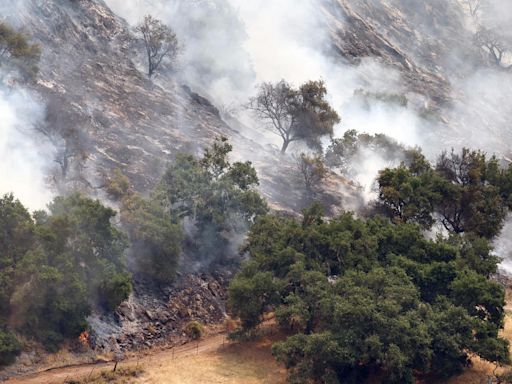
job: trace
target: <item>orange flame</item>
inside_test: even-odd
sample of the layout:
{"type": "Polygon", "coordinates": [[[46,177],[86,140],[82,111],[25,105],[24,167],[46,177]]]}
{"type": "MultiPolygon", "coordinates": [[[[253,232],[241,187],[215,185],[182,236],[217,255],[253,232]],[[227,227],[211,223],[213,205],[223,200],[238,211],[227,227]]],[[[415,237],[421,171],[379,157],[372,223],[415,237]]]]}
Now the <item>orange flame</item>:
{"type": "Polygon", "coordinates": [[[83,331],[80,335],[78,339],[81,344],[85,347],[89,346],[89,334],[87,331],[83,331]]]}

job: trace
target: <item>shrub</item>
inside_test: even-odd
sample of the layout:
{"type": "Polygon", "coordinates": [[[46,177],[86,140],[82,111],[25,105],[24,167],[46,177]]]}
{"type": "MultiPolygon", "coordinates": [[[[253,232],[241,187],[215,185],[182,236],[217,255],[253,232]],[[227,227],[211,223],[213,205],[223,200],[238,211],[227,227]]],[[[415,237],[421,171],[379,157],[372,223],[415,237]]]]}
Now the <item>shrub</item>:
{"type": "Polygon", "coordinates": [[[132,289],[131,277],[125,273],[118,273],[113,276],[111,276],[104,281],[100,286],[100,293],[101,297],[100,299],[105,308],[110,311],[114,311],[118,307],[120,303],[127,299],[132,289]]]}
{"type": "Polygon", "coordinates": [[[204,332],[204,326],[200,323],[196,321],[190,321],[186,326],[185,331],[188,336],[194,340],[198,340],[199,339],[203,336],[204,332]]]}
{"type": "Polygon", "coordinates": [[[106,183],[106,191],[113,199],[118,200],[127,194],[130,190],[130,182],[127,176],[124,175],[120,169],[117,168],[113,170],[111,178],[109,177],[106,183]]]}
{"type": "Polygon", "coordinates": [[[3,22],[0,22],[0,60],[1,58],[0,65],[5,63],[9,66],[14,67],[19,71],[23,78],[29,80],[33,80],[36,76],[39,70],[38,65],[41,54],[41,47],[37,44],[31,44],[25,34],[17,31],[10,26],[3,22]]]}
{"type": "Polygon", "coordinates": [[[14,334],[12,332],[5,330],[0,330],[0,366],[9,364],[13,363],[16,357],[21,351],[21,346],[14,334]]]}
{"type": "Polygon", "coordinates": [[[46,350],[51,353],[55,353],[58,352],[60,345],[64,340],[62,334],[55,331],[49,330],[43,330],[38,333],[36,338],[41,341],[46,350]]]}

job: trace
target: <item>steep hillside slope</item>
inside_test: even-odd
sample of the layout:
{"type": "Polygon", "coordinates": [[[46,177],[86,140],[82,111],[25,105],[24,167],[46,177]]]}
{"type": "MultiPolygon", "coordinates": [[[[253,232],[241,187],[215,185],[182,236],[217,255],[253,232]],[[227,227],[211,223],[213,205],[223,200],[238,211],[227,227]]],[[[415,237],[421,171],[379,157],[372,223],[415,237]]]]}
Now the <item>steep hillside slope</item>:
{"type": "MultiPolygon", "coordinates": [[[[356,64],[366,56],[376,57],[399,71],[406,86],[409,99],[418,116],[427,119],[418,127],[421,131],[419,143],[429,154],[436,154],[442,149],[465,146],[477,147],[510,159],[510,149],[507,144],[511,138],[508,118],[512,109],[509,99],[512,79],[508,72],[489,64],[488,54],[475,45],[475,31],[488,23],[489,19],[502,18],[499,13],[508,13],[504,3],[490,1],[491,7],[472,17],[463,0],[435,0],[426,2],[419,0],[322,0],[322,9],[334,49],[340,63],[348,62],[356,64]]],[[[508,28],[501,26],[501,33],[507,34],[508,28]]]]}
{"type": "Polygon", "coordinates": [[[340,55],[351,62],[357,63],[362,57],[369,56],[377,57],[400,70],[411,91],[427,96],[434,107],[440,107],[450,101],[451,91],[449,77],[458,70],[458,63],[453,60],[458,55],[478,56],[472,44],[472,36],[466,26],[463,8],[455,1],[420,1],[386,0],[382,1],[366,0],[350,1],[340,0],[324,1],[324,10],[335,48],[340,55]],[[452,50],[457,47],[457,53],[452,50]]]}
{"type": "MultiPolygon", "coordinates": [[[[53,1],[45,0],[28,0],[21,3],[9,0],[14,11],[6,16],[7,20],[26,29],[42,47],[43,52],[38,82],[35,88],[47,110],[46,119],[38,129],[53,142],[58,149],[53,179],[61,190],[77,186],[91,194],[101,194],[101,188],[113,168],[119,168],[129,176],[136,189],[142,192],[148,192],[161,175],[165,166],[177,152],[184,151],[197,153],[218,134],[228,136],[235,148],[235,157],[253,160],[261,173],[262,191],[278,209],[301,209],[301,194],[297,190],[293,158],[283,158],[272,148],[248,138],[225,123],[216,107],[210,101],[194,92],[171,75],[163,75],[153,82],[148,79],[143,68],[138,66],[135,51],[128,26],[100,0],[53,1]],[[275,164],[279,164],[283,168],[276,169],[275,164]]],[[[334,196],[340,187],[336,185],[331,191],[334,196]]],[[[344,184],[343,180],[338,179],[336,184],[344,184]]]]}

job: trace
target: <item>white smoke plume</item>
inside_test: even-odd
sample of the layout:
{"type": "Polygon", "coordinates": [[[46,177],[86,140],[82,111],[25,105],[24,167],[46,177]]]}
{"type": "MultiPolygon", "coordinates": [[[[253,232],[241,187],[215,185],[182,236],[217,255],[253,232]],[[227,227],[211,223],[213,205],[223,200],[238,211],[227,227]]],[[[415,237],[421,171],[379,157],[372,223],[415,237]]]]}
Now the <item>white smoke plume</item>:
{"type": "Polygon", "coordinates": [[[52,161],[53,155],[53,149],[42,140],[35,131],[36,126],[44,117],[44,107],[29,91],[0,86],[0,141],[0,161],[3,165],[0,169],[0,194],[12,193],[26,206],[31,209],[43,209],[50,200],[52,195],[47,183],[48,168],[52,161]]]}
{"type": "MultiPolygon", "coordinates": [[[[330,37],[318,10],[318,2],[313,0],[282,0],[271,2],[263,0],[202,0],[190,1],[134,0],[128,1],[106,0],[110,7],[134,26],[146,14],[156,15],[175,29],[184,42],[185,48],[182,66],[184,78],[205,93],[219,106],[244,104],[255,93],[257,83],[284,79],[297,87],[305,81],[323,79],[326,83],[331,103],[342,117],[342,123],[335,128],[335,134],[340,137],[348,128],[371,133],[386,133],[402,143],[409,145],[421,144],[419,121],[415,113],[405,108],[398,109],[381,103],[368,110],[362,109],[353,99],[355,90],[363,88],[371,92],[402,93],[405,89],[399,72],[371,58],[364,58],[358,66],[345,65],[327,55],[324,48],[329,46],[330,37]]],[[[251,129],[245,134],[279,146],[278,137],[261,130],[261,124],[253,120],[251,114],[243,113],[238,118],[251,129]]],[[[359,173],[353,175],[358,182],[364,184],[376,174],[368,174],[368,169],[379,169],[381,164],[378,158],[374,159],[374,165],[369,166],[370,156],[359,173]]]]}

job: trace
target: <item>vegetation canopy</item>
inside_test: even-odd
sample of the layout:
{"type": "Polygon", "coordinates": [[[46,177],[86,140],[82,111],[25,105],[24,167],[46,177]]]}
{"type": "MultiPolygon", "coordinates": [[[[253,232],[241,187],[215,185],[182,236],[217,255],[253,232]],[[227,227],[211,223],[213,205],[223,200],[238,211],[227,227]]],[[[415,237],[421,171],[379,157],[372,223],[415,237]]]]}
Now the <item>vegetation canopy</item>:
{"type": "Polygon", "coordinates": [[[297,141],[302,141],[315,150],[321,151],[321,137],[332,136],[334,126],[340,122],[340,117],[326,100],[327,90],[323,81],[309,81],[300,86],[299,89],[294,89],[287,81],[282,80],[277,83],[263,83],[259,86],[257,96],[251,99],[248,105],[249,109],[255,112],[256,116],[268,125],[273,132],[280,136],[283,141],[281,152],[285,153],[290,143],[297,141]]]}
{"type": "Polygon", "coordinates": [[[67,197],[57,197],[49,206],[49,212],[42,211],[30,214],[22,204],[11,195],[5,195],[0,200],[0,281],[0,349],[9,352],[2,363],[11,362],[9,356],[20,350],[10,330],[15,330],[42,342],[50,350],[56,350],[63,339],[77,337],[87,326],[86,319],[93,306],[104,305],[106,309],[113,310],[131,293],[131,280],[124,267],[123,253],[127,245],[125,236],[111,224],[111,220],[115,215],[114,211],[97,201],[74,194],[67,197]]]}
{"type": "Polygon", "coordinates": [[[181,253],[187,257],[186,264],[193,266],[197,263],[203,267],[220,264],[231,261],[230,257],[238,254],[232,248],[258,216],[267,213],[267,205],[255,188],[258,184],[257,173],[250,162],[240,162],[230,163],[229,158],[232,147],[225,137],[218,137],[211,146],[206,148],[201,157],[180,153],[169,167],[149,199],[145,199],[138,195],[129,193],[123,198],[121,214],[122,221],[130,236],[135,256],[142,270],[160,282],[170,282],[174,277],[181,253]]]}
{"type": "Polygon", "coordinates": [[[469,354],[474,353],[490,361],[503,364],[509,361],[508,342],[498,336],[504,320],[504,289],[488,277],[496,271],[498,260],[492,253],[488,239],[469,233],[431,240],[425,237],[418,224],[399,222],[393,224],[382,216],[364,220],[347,213],[333,220],[325,220],[318,205],[304,211],[302,221],[274,215],[264,216],[251,228],[245,250],[251,257],[231,283],[229,303],[232,313],[240,318],[243,329],[248,332],[261,322],[263,314],[270,310],[275,311],[278,324],[292,334],[286,340],[273,346],[273,355],[289,369],[290,383],[362,383],[371,375],[380,375],[387,383],[415,383],[414,375],[448,377],[459,372],[469,364],[469,354]]]}

